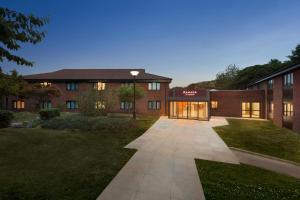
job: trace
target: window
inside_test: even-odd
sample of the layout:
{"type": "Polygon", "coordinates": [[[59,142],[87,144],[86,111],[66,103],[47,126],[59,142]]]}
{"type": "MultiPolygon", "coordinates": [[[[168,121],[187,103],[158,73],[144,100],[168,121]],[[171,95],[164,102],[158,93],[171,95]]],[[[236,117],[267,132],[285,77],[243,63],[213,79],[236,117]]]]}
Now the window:
{"type": "Polygon", "coordinates": [[[283,115],[285,116],[292,117],[293,115],[293,104],[288,102],[284,102],[283,104],[283,108],[284,112],[283,115]]]}
{"type": "Polygon", "coordinates": [[[43,109],[51,108],[52,106],[52,105],[51,101],[43,101],[40,103],[40,107],[43,109]]]}
{"type": "Polygon", "coordinates": [[[273,89],[274,81],[273,79],[269,80],[268,81],[268,89],[273,89]]]}
{"type": "Polygon", "coordinates": [[[93,87],[95,87],[93,88],[99,91],[102,90],[105,90],[105,85],[107,85],[103,82],[95,82],[93,87]]]}
{"type": "Polygon", "coordinates": [[[105,109],[105,103],[102,101],[97,101],[95,104],[95,109],[105,109]]]}
{"type": "Polygon", "coordinates": [[[148,109],[153,110],[159,110],[160,108],[160,101],[148,101],[148,109]]]}
{"type": "Polygon", "coordinates": [[[251,117],[254,118],[259,118],[260,116],[260,103],[256,102],[252,102],[251,105],[251,117]]]}
{"type": "Polygon", "coordinates": [[[131,102],[122,101],[120,105],[121,110],[129,110],[133,108],[133,103],[131,102]]]}
{"type": "Polygon", "coordinates": [[[133,83],[128,83],[130,82],[126,83],[122,83],[121,86],[122,87],[133,87],[133,83]]]}
{"type": "Polygon", "coordinates": [[[217,109],[218,107],[218,101],[211,101],[211,108],[213,109],[217,109]]]}
{"type": "Polygon", "coordinates": [[[242,102],[242,117],[249,118],[259,118],[260,116],[260,103],[258,102],[242,102]]]}
{"type": "Polygon", "coordinates": [[[76,101],[67,101],[66,103],[67,109],[77,109],[78,107],[78,105],[76,101]]]}
{"type": "Polygon", "coordinates": [[[250,102],[242,102],[242,117],[250,118],[248,117],[252,116],[250,114],[251,111],[250,106],[250,102]]]}
{"type": "Polygon", "coordinates": [[[25,104],[24,100],[16,100],[12,101],[13,103],[13,108],[16,109],[24,109],[25,108],[25,104]]]}
{"type": "Polygon", "coordinates": [[[160,90],[160,83],[158,82],[151,82],[153,83],[148,83],[148,90],[160,90]]]}
{"type": "Polygon", "coordinates": [[[50,87],[51,85],[51,83],[49,82],[45,82],[47,81],[43,82],[40,83],[41,87],[50,87]]]}
{"type": "Polygon", "coordinates": [[[70,91],[74,91],[78,90],[78,83],[74,82],[69,82],[71,83],[67,83],[67,90],[70,91]]]}
{"type": "Polygon", "coordinates": [[[284,86],[289,87],[289,86],[293,86],[293,73],[287,73],[289,74],[285,74],[284,77],[284,86]]]}

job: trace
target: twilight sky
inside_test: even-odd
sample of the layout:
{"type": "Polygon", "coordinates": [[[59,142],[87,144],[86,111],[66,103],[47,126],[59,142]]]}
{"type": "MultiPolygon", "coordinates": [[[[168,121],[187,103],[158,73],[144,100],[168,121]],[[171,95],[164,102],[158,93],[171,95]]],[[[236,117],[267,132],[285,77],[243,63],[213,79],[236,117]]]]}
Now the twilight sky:
{"type": "Polygon", "coordinates": [[[112,0],[79,1],[75,0],[34,0],[1,0],[0,5],[5,7],[26,13],[32,13],[38,16],[50,16],[50,23],[43,28],[48,32],[42,43],[34,46],[26,44],[17,54],[35,62],[34,67],[17,66],[12,63],[4,62],[4,72],[16,68],[21,74],[27,74],[52,71],[64,68],[145,68],[148,72],[173,78],[172,86],[184,86],[190,83],[213,79],[216,73],[223,70],[228,64],[235,64],[240,67],[266,63],[272,58],[283,60],[300,41],[300,0],[253,0],[249,1],[239,0],[112,0]]]}

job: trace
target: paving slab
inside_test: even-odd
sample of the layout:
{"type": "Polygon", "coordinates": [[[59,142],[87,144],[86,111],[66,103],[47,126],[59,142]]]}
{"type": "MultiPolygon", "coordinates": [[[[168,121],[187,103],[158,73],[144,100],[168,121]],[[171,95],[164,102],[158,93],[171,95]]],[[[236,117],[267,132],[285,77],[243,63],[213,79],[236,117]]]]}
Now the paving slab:
{"type": "Polygon", "coordinates": [[[278,160],[272,159],[257,155],[235,150],[231,151],[236,155],[240,162],[246,164],[262,168],[290,176],[297,178],[300,178],[300,166],[285,162],[278,160]]]}
{"type": "Polygon", "coordinates": [[[125,147],[138,150],[134,155],[120,171],[97,199],[100,200],[111,200],[120,199],[141,200],[152,199],[161,200],[204,200],[205,198],[195,163],[195,159],[202,159],[239,164],[239,162],[236,157],[211,127],[216,126],[226,125],[227,121],[223,118],[213,118],[209,121],[186,120],[178,119],[169,119],[166,117],[161,117],[156,123],[141,136],[125,147]]]}

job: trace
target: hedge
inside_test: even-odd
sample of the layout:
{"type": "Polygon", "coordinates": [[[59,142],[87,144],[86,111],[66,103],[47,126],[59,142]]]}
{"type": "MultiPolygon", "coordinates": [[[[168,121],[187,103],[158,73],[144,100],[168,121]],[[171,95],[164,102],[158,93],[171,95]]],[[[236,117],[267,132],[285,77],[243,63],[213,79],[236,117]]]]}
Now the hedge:
{"type": "Polygon", "coordinates": [[[10,126],[11,122],[14,117],[13,113],[9,111],[4,110],[0,110],[0,128],[5,128],[10,126]]]}
{"type": "Polygon", "coordinates": [[[40,118],[43,120],[48,120],[53,118],[56,117],[60,116],[60,110],[57,108],[51,108],[49,109],[43,109],[39,111],[40,118]]]}
{"type": "Polygon", "coordinates": [[[112,118],[100,116],[98,117],[92,117],[86,116],[79,114],[73,114],[75,115],[62,116],[51,119],[47,121],[43,121],[42,128],[55,129],[76,129],[90,131],[106,130],[112,132],[116,131],[121,132],[126,129],[135,127],[135,124],[133,120],[129,118],[112,118]]]}

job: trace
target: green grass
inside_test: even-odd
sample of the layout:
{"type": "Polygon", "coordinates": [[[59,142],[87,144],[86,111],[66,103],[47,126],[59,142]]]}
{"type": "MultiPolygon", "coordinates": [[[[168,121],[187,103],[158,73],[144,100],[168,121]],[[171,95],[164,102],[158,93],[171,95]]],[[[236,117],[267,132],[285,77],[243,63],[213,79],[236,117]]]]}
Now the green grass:
{"type": "Polygon", "coordinates": [[[245,199],[254,200],[296,200],[300,199],[300,180],[298,179],[286,176],[262,169],[243,164],[237,165],[201,160],[196,160],[196,163],[203,188],[207,200],[237,200],[247,200],[245,199]]]}
{"type": "Polygon", "coordinates": [[[94,200],[130,158],[134,154],[135,150],[126,149],[122,148],[131,141],[145,132],[156,119],[155,117],[143,120],[138,120],[135,127],[122,130],[113,129],[109,131],[101,132],[74,131],[41,129],[40,128],[30,129],[15,129],[9,128],[0,130],[0,200],[22,200],[26,199],[35,200],[40,199],[81,200],[94,200]]]}
{"type": "Polygon", "coordinates": [[[300,163],[300,134],[294,132],[287,129],[276,127],[272,122],[266,121],[249,120],[233,119],[227,119],[230,124],[226,126],[214,127],[215,130],[225,142],[229,146],[243,149],[276,157],[297,162],[300,163]]]}

